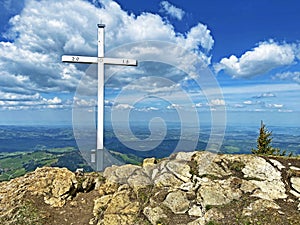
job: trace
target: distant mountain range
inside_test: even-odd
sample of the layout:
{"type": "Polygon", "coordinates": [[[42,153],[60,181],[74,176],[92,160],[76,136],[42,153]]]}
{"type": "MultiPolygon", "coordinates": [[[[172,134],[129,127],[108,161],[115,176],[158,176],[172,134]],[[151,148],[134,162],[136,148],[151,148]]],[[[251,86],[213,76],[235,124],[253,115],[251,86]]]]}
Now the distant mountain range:
{"type": "MultiPolygon", "coordinates": [[[[73,172],[78,168],[85,168],[86,171],[91,171],[92,169],[80,153],[82,145],[77,145],[71,126],[0,126],[0,180],[7,180],[24,174],[37,168],[45,165],[50,166],[66,167],[73,172]]],[[[151,140],[145,140],[149,135],[149,130],[142,125],[133,127],[132,131],[134,135],[140,139],[138,143],[133,143],[137,140],[132,140],[128,139],[125,143],[119,140],[114,133],[113,129],[109,126],[105,131],[105,146],[112,156],[122,163],[140,164],[144,158],[154,157],[157,158],[165,158],[173,153],[181,136],[182,146],[191,146],[190,142],[189,135],[182,137],[179,128],[175,124],[169,128],[165,137],[157,147],[149,151],[141,151],[132,149],[128,146],[137,145],[151,145],[151,140]]],[[[254,127],[243,128],[235,127],[227,127],[223,143],[220,149],[221,153],[246,154],[251,153],[251,149],[256,147],[256,139],[259,131],[254,127]]],[[[292,152],[296,155],[300,154],[300,130],[296,127],[290,128],[272,127],[273,135],[273,146],[279,148],[288,152],[292,152]]],[[[199,139],[196,145],[195,149],[177,149],[181,151],[205,150],[209,138],[210,130],[209,126],[200,129],[199,139]]],[[[84,139],[89,151],[95,147],[95,130],[91,134],[87,134],[84,139]]]]}

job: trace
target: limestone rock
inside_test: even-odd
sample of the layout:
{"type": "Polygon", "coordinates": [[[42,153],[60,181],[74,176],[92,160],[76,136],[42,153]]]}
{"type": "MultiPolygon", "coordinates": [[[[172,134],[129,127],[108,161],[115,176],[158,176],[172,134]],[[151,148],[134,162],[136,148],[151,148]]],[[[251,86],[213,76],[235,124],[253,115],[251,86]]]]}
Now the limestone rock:
{"type": "Polygon", "coordinates": [[[168,194],[164,202],[162,203],[165,205],[169,208],[170,208],[173,213],[178,214],[183,214],[188,211],[190,204],[189,200],[188,200],[185,192],[180,191],[176,191],[168,194]]]}
{"type": "Polygon", "coordinates": [[[258,186],[253,183],[250,181],[246,180],[242,180],[242,183],[240,189],[245,193],[253,193],[254,190],[258,189],[258,186]]]}
{"type": "Polygon", "coordinates": [[[280,206],[278,205],[273,201],[263,199],[259,199],[254,202],[251,203],[247,208],[243,209],[243,215],[246,216],[251,216],[253,212],[263,211],[269,208],[276,209],[280,209],[280,206]]]}
{"type": "Polygon", "coordinates": [[[194,157],[195,162],[197,163],[198,167],[197,175],[200,176],[200,177],[209,175],[214,176],[220,178],[231,175],[231,173],[229,169],[228,169],[226,165],[222,167],[217,163],[221,162],[221,159],[215,154],[206,152],[202,152],[200,153],[196,153],[194,157]]]}
{"type": "Polygon", "coordinates": [[[300,177],[292,177],[291,180],[291,184],[294,189],[299,193],[300,193],[300,177]]]}
{"type": "Polygon", "coordinates": [[[103,175],[109,182],[121,184],[127,183],[128,178],[137,170],[139,170],[142,168],[139,166],[128,164],[129,165],[115,166],[109,167],[105,169],[103,175]]]}
{"type": "Polygon", "coordinates": [[[158,221],[160,221],[162,219],[168,218],[167,217],[166,213],[165,215],[163,210],[164,209],[162,209],[158,206],[154,208],[149,207],[145,207],[143,211],[143,213],[153,225],[157,225],[158,221]]]}
{"type": "Polygon", "coordinates": [[[283,199],[288,197],[286,193],[285,185],[284,184],[281,180],[265,181],[250,180],[250,182],[257,186],[259,188],[257,189],[256,189],[252,195],[254,197],[258,197],[264,199],[272,200],[277,199],[283,199]]]}
{"type": "Polygon", "coordinates": [[[211,220],[216,220],[223,219],[224,217],[223,213],[221,213],[218,209],[214,208],[213,208],[209,210],[205,213],[204,217],[206,222],[213,221],[211,220]]]}
{"type": "Polygon", "coordinates": [[[195,151],[193,152],[179,152],[177,153],[175,158],[176,160],[187,161],[192,161],[192,158],[195,153],[198,153],[195,151]]]}
{"type": "Polygon", "coordinates": [[[205,219],[206,218],[202,217],[200,218],[199,218],[194,221],[188,223],[187,225],[205,225],[206,224],[205,219]]]}
{"type": "Polygon", "coordinates": [[[158,187],[175,187],[173,188],[179,187],[184,183],[183,181],[176,178],[174,174],[169,173],[165,172],[157,176],[154,180],[154,184],[158,187]]]}
{"type": "Polygon", "coordinates": [[[284,169],[286,167],[282,165],[279,161],[272,159],[270,159],[270,162],[280,170],[284,169]]]}
{"type": "Polygon", "coordinates": [[[128,190],[122,190],[122,191],[115,193],[112,197],[105,212],[107,214],[131,214],[135,215],[139,210],[139,203],[136,201],[131,201],[133,193],[128,190]]]}
{"type": "Polygon", "coordinates": [[[143,165],[142,165],[144,173],[149,177],[152,178],[154,178],[158,171],[156,168],[157,168],[157,162],[155,158],[147,158],[143,160],[143,165]]]}
{"type": "Polygon", "coordinates": [[[293,190],[290,190],[290,193],[296,197],[300,199],[300,193],[297,192],[293,190]]]}
{"type": "Polygon", "coordinates": [[[166,166],[167,169],[173,173],[176,177],[185,182],[189,182],[192,176],[190,173],[190,167],[187,163],[187,162],[179,160],[173,160],[169,162],[168,162],[166,166]]]}
{"type": "Polygon", "coordinates": [[[260,157],[256,157],[251,155],[249,156],[244,158],[244,162],[245,166],[242,170],[243,173],[245,178],[253,179],[254,178],[268,181],[279,180],[281,179],[281,175],[280,171],[279,171],[264,159],[260,157]]]}
{"type": "MultiPolygon", "coordinates": [[[[38,168],[33,172],[28,174],[23,177],[17,178],[16,179],[6,183],[5,188],[9,193],[11,193],[7,190],[11,189],[18,190],[18,195],[21,195],[28,191],[35,195],[43,196],[46,203],[54,207],[59,207],[63,206],[68,198],[76,191],[77,187],[77,182],[75,174],[65,168],[53,168],[45,167],[43,168],[38,168]]],[[[0,199],[3,192],[1,190],[0,195],[0,199]]]]}
{"type": "Polygon", "coordinates": [[[230,202],[234,199],[238,199],[242,196],[242,191],[234,186],[233,183],[236,182],[234,178],[230,178],[227,180],[213,180],[207,179],[206,182],[201,183],[201,185],[198,191],[198,195],[197,199],[199,203],[203,204],[204,207],[208,205],[221,205],[226,204],[230,202]]]}
{"type": "Polygon", "coordinates": [[[141,171],[143,170],[136,170],[128,179],[127,181],[130,187],[134,189],[135,190],[146,187],[152,184],[152,183],[150,179],[146,174],[141,171]]]}
{"type": "Polygon", "coordinates": [[[291,166],[290,165],[290,169],[296,171],[300,171],[300,168],[299,167],[291,166]]]}
{"type": "Polygon", "coordinates": [[[203,212],[201,207],[196,205],[193,205],[188,212],[189,215],[192,216],[201,217],[203,216],[203,212]]]}
{"type": "Polygon", "coordinates": [[[100,224],[109,225],[134,225],[135,223],[136,217],[135,215],[131,215],[113,214],[105,214],[104,216],[103,223],[97,223],[100,225],[100,224]]]}
{"type": "Polygon", "coordinates": [[[144,167],[150,165],[151,166],[155,164],[157,164],[157,162],[155,158],[154,157],[152,158],[145,158],[143,161],[142,167],[143,166],[144,167]]]}
{"type": "Polygon", "coordinates": [[[108,195],[106,195],[94,200],[95,204],[94,202],[93,215],[96,217],[101,216],[105,211],[108,205],[112,198],[112,194],[108,195]]]}

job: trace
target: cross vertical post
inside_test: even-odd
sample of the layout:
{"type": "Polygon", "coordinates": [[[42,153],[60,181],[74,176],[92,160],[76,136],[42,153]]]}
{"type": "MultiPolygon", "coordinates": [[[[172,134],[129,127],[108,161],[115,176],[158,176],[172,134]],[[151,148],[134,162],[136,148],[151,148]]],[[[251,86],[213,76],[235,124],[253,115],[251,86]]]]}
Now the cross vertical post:
{"type": "Polygon", "coordinates": [[[97,171],[103,171],[104,167],[104,64],[103,60],[104,56],[104,31],[105,25],[103,24],[98,24],[98,85],[97,104],[98,108],[97,113],[97,142],[96,147],[97,145],[96,158],[96,165],[97,171]]]}
{"type": "Polygon", "coordinates": [[[103,171],[105,167],[105,163],[104,160],[105,156],[104,141],[104,64],[114,65],[133,66],[137,66],[137,61],[132,59],[107,58],[104,57],[104,32],[105,24],[98,24],[98,57],[81,56],[63,55],[62,58],[62,62],[79,63],[98,64],[98,81],[97,104],[98,108],[97,113],[97,122],[96,149],[97,147],[96,153],[96,157],[94,158],[93,154],[96,152],[92,150],[91,157],[92,162],[95,158],[96,160],[96,171],[103,171]]]}

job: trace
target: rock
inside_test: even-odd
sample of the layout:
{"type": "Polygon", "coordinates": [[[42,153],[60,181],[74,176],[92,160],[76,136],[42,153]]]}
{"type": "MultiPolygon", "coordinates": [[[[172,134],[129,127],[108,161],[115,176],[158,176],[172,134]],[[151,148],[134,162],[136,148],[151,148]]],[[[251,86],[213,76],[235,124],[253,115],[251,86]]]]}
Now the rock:
{"type": "MultiPolygon", "coordinates": [[[[75,174],[65,168],[55,168],[45,167],[43,168],[38,168],[32,173],[27,174],[24,178],[17,178],[19,182],[17,183],[18,187],[17,188],[22,192],[28,191],[36,195],[40,195],[44,196],[44,202],[54,207],[60,207],[64,205],[66,201],[72,194],[76,192],[77,187],[77,183],[78,183],[76,179],[75,174]]],[[[8,184],[8,188],[10,184],[9,181],[8,184]]]]}
{"type": "Polygon", "coordinates": [[[200,207],[201,206],[193,205],[188,212],[188,215],[191,216],[202,217],[203,215],[202,208],[200,207]]]}
{"type": "Polygon", "coordinates": [[[122,191],[115,193],[112,197],[109,203],[105,212],[105,214],[131,214],[135,215],[139,210],[139,202],[137,201],[133,201],[133,193],[128,190],[122,190],[122,191]]]}
{"type": "Polygon", "coordinates": [[[157,160],[153,157],[154,158],[145,158],[143,161],[142,167],[143,165],[143,167],[151,165],[149,166],[151,166],[155,164],[157,164],[157,160]]]}
{"type": "Polygon", "coordinates": [[[124,189],[111,195],[107,195],[95,200],[95,204],[93,212],[95,217],[97,217],[100,222],[99,224],[111,225],[128,224],[134,224],[140,208],[139,202],[135,198],[133,193],[129,190],[124,189]]]}
{"type": "Polygon", "coordinates": [[[193,152],[179,152],[177,153],[175,158],[176,160],[187,161],[192,161],[192,158],[195,153],[198,153],[195,151],[193,152]]]}
{"type": "Polygon", "coordinates": [[[99,198],[93,201],[96,203],[94,203],[93,214],[96,217],[101,217],[102,215],[105,211],[109,203],[112,198],[112,194],[108,195],[106,195],[99,198]]]}
{"type": "Polygon", "coordinates": [[[157,166],[157,162],[155,158],[147,158],[143,160],[143,165],[142,165],[144,173],[149,177],[153,179],[158,172],[157,166]]]}
{"type": "Polygon", "coordinates": [[[288,197],[289,196],[285,193],[286,191],[284,183],[280,180],[267,181],[263,181],[251,180],[249,181],[258,187],[251,196],[255,197],[259,197],[259,198],[271,200],[280,199],[284,199],[288,197]]]}
{"type": "Polygon", "coordinates": [[[134,189],[134,190],[138,190],[138,189],[146,187],[152,184],[152,182],[148,176],[140,170],[136,170],[133,175],[130,176],[127,181],[130,187],[134,189]]]}
{"type": "Polygon", "coordinates": [[[200,217],[202,218],[199,218],[196,220],[188,223],[187,225],[205,225],[206,224],[205,221],[204,217],[200,217]]]}
{"type": "Polygon", "coordinates": [[[167,218],[167,215],[165,215],[163,209],[161,209],[161,208],[157,206],[158,207],[153,208],[149,207],[145,207],[143,211],[143,213],[151,223],[151,224],[156,225],[157,225],[159,220],[167,218]]]}
{"type": "Polygon", "coordinates": [[[283,168],[287,168],[281,164],[281,163],[276,160],[273,159],[269,159],[271,163],[275,166],[280,170],[285,169],[283,168]]]}
{"type": "Polygon", "coordinates": [[[290,181],[291,181],[291,184],[294,189],[299,193],[300,193],[300,177],[292,177],[290,181]]]}
{"type": "Polygon", "coordinates": [[[245,178],[262,180],[266,181],[281,180],[281,172],[276,169],[269,163],[264,159],[262,158],[249,155],[249,156],[244,158],[244,162],[245,166],[242,170],[243,173],[245,178]]]}
{"type": "Polygon", "coordinates": [[[259,187],[250,181],[246,180],[242,180],[242,183],[240,189],[245,193],[254,193],[252,192],[258,188],[259,187]]]}
{"type": "Polygon", "coordinates": [[[290,193],[296,197],[300,199],[300,193],[297,192],[293,190],[290,190],[290,193]]]}
{"type": "Polygon", "coordinates": [[[178,178],[184,182],[189,182],[192,176],[190,173],[191,168],[190,167],[187,163],[188,162],[178,160],[174,160],[167,163],[166,168],[170,171],[178,178]]]}
{"type": "Polygon", "coordinates": [[[207,152],[199,152],[194,155],[194,160],[197,164],[198,166],[197,175],[200,177],[209,175],[212,176],[220,178],[231,175],[231,171],[226,167],[228,166],[222,167],[217,163],[222,161],[221,160],[216,154],[215,154],[207,152]]]}
{"type": "Polygon", "coordinates": [[[183,214],[188,211],[190,204],[189,200],[188,200],[185,192],[180,191],[176,191],[168,194],[164,202],[162,203],[165,205],[169,208],[170,208],[173,213],[178,214],[183,214]]]}
{"type": "Polygon", "coordinates": [[[219,212],[218,209],[214,208],[213,208],[209,210],[205,213],[204,217],[206,222],[218,220],[223,219],[224,217],[223,213],[219,212]]]}
{"type": "Polygon", "coordinates": [[[135,223],[136,217],[135,215],[131,215],[113,214],[105,214],[104,216],[103,223],[97,223],[100,225],[100,224],[109,225],[134,225],[135,223]]]}
{"type": "Polygon", "coordinates": [[[278,205],[273,201],[263,199],[259,199],[254,202],[250,203],[250,205],[246,208],[243,209],[243,215],[246,216],[251,216],[253,212],[264,211],[270,208],[273,209],[280,209],[280,206],[278,205]]]}
{"type": "Polygon", "coordinates": [[[257,187],[252,195],[253,196],[265,199],[273,200],[274,199],[283,199],[287,197],[285,185],[282,180],[281,172],[274,167],[263,158],[257,157],[251,155],[243,159],[245,166],[242,170],[244,177],[248,179],[250,183],[251,183],[257,187]]]}
{"type": "Polygon", "coordinates": [[[110,182],[114,183],[123,184],[127,183],[128,178],[137,170],[141,170],[141,167],[139,166],[128,164],[129,165],[115,166],[109,167],[104,170],[103,176],[110,182]]]}
{"type": "Polygon", "coordinates": [[[240,198],[242,194],[241,190],[232,185],[233,182],[237,182],[234,180],[236,179],[231,177],[227,180],[212,180],[208,179],[206,182],[202,182],[200,187],[198,191],[198,195],[197,199],[198,203],[203,205],[204,207],[208,205],[221,205],[226,204],[230,202],[234,199],[236,199],[236,200],[240,198]]]}
{"type": "Polygon", "coordinates": [[[180,190],[187,191],[192,191],[194,187],[194,183],[192,182],[186,182],[188,183],[183,183],[179,188],[180,190]]]}
{"type": "Polygon", "coordinates": [[[175,177],[175,175],[170,173],[165,172],[165,173],[159,175],[155,178],[153,182],[154,182],[155,186],[160,187],[171,187],[176,188],[181,186],[184,182],[175,177]]]}
{"type": "MultiPolygon", "coordinates": [[[[121,186],[123,186],[116,183],[112,182],[106,180],[106,182],[100,186],[99,186],[97,190],[98,190],[100,196],[106,195],[108,194],[112,194],[116,192],[119,188],[121,186]]],[[[127,185],[128,187],[128,184],[124,184],[127,185]]]]}
{"type": "Polygon", "coordinates": [[[290,167],[291,170],[300,171],[300,168],[299,167],[291,166],[290,167]]]}
{"type": "Polygon", "coordinates": [[[91,177],[86,177],[88,178],[84,179],[81,186],[84,192],[89,192],[91,190],[95,188],[96,184],[95,178],[91,177]]]}

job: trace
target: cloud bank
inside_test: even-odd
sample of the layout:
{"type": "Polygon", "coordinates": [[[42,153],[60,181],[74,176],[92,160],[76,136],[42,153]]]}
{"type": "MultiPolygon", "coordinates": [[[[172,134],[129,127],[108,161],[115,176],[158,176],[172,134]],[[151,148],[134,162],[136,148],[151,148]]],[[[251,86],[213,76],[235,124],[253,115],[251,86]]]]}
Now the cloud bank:
{"type": "MultiPolygon", "coordinates": [[[[206,25],[200,23],[193,27],[186,33],[176,33],[172,24],[156,14],[145,12],[139,15],[131,14],[123,10],[118,3],[111,0],[102,0],[93,4],[83,0],[65,1],[39,0],[28,0],[19,14],[11,18],[9,28],[0,40],[0,99],[4,97],[1,94],[22,94],[24,99],[37,94],[44,96],[48,93],[71,93],[75,91],[79,81],[84,74],[86,67],[78,65],[66,64],[61,63],[60,59],[62,54],[75,54],[97,56],[97,24],[101,19],[106,25],[106,51],[121,45],[148,40],[156,40],[174,43],[198,55],[208,64],[210,63],[210,54],[214,41],[206,25]]],[[[184,15],[183,11],[165,1],[161,3],[167,13],[180,19],[184,15]]],[[[35,97],[30,100],[36,101],[35,97]]]]}

